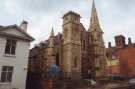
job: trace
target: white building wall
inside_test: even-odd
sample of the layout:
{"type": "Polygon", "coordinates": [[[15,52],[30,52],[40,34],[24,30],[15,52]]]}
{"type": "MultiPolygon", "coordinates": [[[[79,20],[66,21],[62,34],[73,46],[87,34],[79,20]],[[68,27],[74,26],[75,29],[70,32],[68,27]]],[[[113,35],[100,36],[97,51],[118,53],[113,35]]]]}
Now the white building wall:
{"type": "Polygon", "coordinates": [[[2,66],[13,66],[14,68],[13,74],[12,81],[11,83],[0,83],[0,89],[10,89],[14,88],[21,89],[25,89],[26,85],[26,81],[27,69],[28,60],[29,48],[29,42],[28,42],[21,40],[18,39],[17,41],[16,54],[15,56],[6,56],[4,52],[5,52],[6,40],[6,38],[0,36],[0,78],[1,76],[1,72],[2,66]]]}

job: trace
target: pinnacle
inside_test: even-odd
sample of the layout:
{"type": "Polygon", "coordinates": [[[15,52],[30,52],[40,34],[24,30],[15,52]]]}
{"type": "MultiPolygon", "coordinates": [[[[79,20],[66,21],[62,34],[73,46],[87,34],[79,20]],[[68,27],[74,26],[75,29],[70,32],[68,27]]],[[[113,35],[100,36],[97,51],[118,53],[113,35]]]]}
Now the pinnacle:
{"type": "Polygon", "coordinates": [[[54,37],[54,33],[53,26],[51,32],[50,37],[54,37]]]}

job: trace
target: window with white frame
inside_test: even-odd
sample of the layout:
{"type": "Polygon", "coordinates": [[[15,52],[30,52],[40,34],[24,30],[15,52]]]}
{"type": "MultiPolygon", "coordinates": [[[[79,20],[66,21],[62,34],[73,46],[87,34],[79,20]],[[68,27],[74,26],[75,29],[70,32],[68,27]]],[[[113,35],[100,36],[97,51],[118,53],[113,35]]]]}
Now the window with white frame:
{"type": "Polygon", "coordinates": [[[4,83],[5,82],[11,82],[12,80],[13,68],[13,66],[2,66],[1,81],[2,82],[4,83]]]}
{"type": "Polygon", "coordinates": [[[5,51],[5,54],[8,54],[15,55],[16,46],[16,42],[18,41],[11,39],[7,39],[5,51]]]}

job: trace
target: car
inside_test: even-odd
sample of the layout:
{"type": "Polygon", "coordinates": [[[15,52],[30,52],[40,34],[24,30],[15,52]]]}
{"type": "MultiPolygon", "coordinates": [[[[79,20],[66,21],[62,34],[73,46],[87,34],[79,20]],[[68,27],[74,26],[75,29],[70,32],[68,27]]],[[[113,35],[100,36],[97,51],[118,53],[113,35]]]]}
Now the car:
{"type": "Polygon", "coordinates": [[[135,85],[135,78],[131,78],[133,79],[129,79],[128,83],[132,85],[135,85]]]}
{"type": "Polygon", "coordinates": [[[97,82],[95,80],[91,79],[86,79],[87,82],[88,80],[88,86],[95,86],[96,87],[97,86],[97,82]]]}

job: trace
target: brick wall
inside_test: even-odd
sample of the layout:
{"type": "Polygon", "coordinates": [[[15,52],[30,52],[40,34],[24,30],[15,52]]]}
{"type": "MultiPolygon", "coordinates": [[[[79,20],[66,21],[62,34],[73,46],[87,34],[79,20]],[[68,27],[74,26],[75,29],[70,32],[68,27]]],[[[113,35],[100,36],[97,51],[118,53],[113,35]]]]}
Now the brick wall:
{"type": "Polygon", "coordinates": [[[129,48],[121,49],[117,52],[117,56],[119,56],[120,66],[120,72],[122,76],[129,77],[135,76],[135,48],[133,47],[127,47],[129,48]]]}

